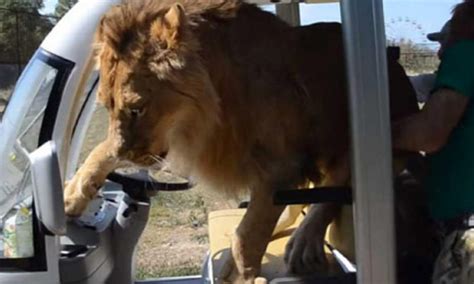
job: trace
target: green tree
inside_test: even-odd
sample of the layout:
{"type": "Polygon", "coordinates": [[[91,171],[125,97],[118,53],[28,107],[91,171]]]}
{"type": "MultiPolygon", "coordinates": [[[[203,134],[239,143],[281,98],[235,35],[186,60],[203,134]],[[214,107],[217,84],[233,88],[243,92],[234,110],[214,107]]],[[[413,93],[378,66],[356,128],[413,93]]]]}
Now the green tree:
{"type": "Polygon", "coordinates": [[[55,8],[55,16],[59,18],[63,17],[66,12],[70,10],[73,6],[75,4],[79,1],[77,0],[59,0],[55,8]]]}
{"type": "Polygon", "coordinates": [[[406,70],[412,73],[416,73],[431,72],[437,69],[437,67],[439,64],[439,60],[437,56],[436,50],[430,47],[423,44],[415,43],[413,41],[403,38],[395,40],[388,40],[386,45],[393,46],[399,46],[401,53],[400,62],[406,70]]]}
{"type": "Polygon", "coordinates": [[[48,17],[40,14],[39,11],[44,7],[43,0],[0,0],[0,63],[8,63],[23,64],[27,62],[33,53],[38,47],[41,42],[53,26],[55,22],[54,18],[48,17]]]}

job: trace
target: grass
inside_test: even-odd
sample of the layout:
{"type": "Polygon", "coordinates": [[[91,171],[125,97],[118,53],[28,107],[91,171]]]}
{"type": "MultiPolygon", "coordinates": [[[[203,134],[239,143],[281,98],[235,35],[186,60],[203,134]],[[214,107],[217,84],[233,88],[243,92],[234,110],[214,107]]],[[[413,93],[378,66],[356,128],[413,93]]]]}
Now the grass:
{"type": "Polygon", "coordinates": [[[185,276],[196,275],[200,274],[202,269],[201,265],[197,266],[193,263],[189,263],[189,264],[182,267],[178,267],[168,268],[160,271],[156,271],[152,270],[150,271],[139,267],[136,271],[136,279],[139,280],[150,279],[162,277],[168,277],[185,276]]]}
{"type": "Polygon", "coordinates": [[[138,246],[136,261],[136,278],[140,280],[150,278],[184,276],[200,274],[206,253],[208,249],[207,218],[208,211],[229,206],[224,200],[220,200],[199,187],[188,191],[180,192],[161,192],[153,199],[148,224],[138,246]]]}
{"type": "Polygon", "coordinates": [[[150,220],[151,222],[155,221],[160,222],[163,227],[171,227],[188,224],[194,227],[202,227],[206,222],[207,211],[203,197],[199,192],[189,191],[184,192],[163,192],[154,198],[152,209],[150,215],[150,220]]]}

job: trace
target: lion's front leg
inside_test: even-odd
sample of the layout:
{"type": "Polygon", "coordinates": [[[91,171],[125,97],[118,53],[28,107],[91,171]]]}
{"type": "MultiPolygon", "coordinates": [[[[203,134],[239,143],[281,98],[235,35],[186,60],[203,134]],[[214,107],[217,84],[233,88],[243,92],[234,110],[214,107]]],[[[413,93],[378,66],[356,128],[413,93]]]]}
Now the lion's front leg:
{"type": "Polygon", "coordinates": [[[254,283],[260,272],[262,258],[271,239],[273,231],[281,213],[284,209],[284,206],[277,206],[273,205],[272,192],[270,189],[254,190],[251,195],[251,199],[245,215],[235,232],[232,241],[232,254],[233,258],[228,261],[221,274],[226,282],[235,283],[254,283]]]}
{"type": "Polygon", "coordinates": [[[116,168],[119,161],[112,151],[111,143],[107,139],[93,149],[84,163],[77,172],[72,179],[67,182],[64,192],[65,213],[69,216],[74,217],[80,216],[86,208],[88,204],[95,196],[98,190],[103,184],[108,174],[116,168]]]}

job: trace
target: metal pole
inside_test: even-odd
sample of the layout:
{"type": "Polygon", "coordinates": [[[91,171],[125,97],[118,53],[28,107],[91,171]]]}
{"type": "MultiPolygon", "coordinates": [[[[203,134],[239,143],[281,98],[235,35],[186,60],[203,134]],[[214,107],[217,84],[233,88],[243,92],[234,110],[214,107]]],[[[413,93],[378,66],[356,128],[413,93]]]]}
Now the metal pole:
{"type": "Polygon", "coordinates": [[[356,259],[358,270],[357,277],[358,283],[369,284],[389,284],[396,283],[394,213],[392,181],[392,165],[389,114],[388,84],[385,36],[382,0],[342,0],[342,14],[349,83],[353,165],[352,171],[355,207],[354,221],[355,225],[356,259]]]}
{"type": "Polygon", "coordinates": [[[292,26],[299,26],[300,24],[300,14],[299,3],[297,2],[291,2],[293,3],[283,4],[277,4],[276,7],[276,14],[282,19],[288,23],[292,26]]]}

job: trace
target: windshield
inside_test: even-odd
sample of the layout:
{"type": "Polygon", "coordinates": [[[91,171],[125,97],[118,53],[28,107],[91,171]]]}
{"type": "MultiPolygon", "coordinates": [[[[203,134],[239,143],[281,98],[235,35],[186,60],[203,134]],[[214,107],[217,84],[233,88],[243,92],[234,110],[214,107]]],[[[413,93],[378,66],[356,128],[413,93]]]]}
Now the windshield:
{"type": "Polygon", "coordinates": [[[58,70],[38,57],[30,63],[18,82],[8,105],[5,110],[0,126],[0,258],[19,258],[30,257],[34,255],[33,247],[32,198],[32,184],[28,154],[34,151],[38,146],[42,124],[50,95],[58,75],[58,70]]]}

